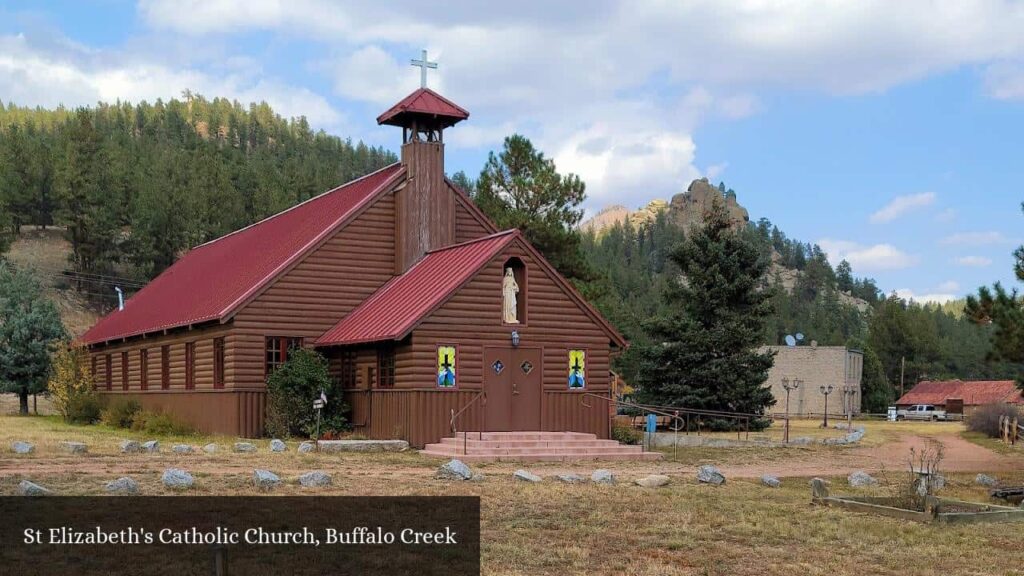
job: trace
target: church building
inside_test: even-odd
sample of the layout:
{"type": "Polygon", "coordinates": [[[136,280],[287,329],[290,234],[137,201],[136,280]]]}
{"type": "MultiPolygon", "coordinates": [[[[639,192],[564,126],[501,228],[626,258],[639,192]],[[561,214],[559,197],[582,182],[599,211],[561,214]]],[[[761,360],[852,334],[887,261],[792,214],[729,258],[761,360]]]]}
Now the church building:
{"type": "Polygon", "coordinates": [[[341,186],[245,228],[196,247],[83,335],[98,389],[105,394],[136,399],[146,408],[169,412],[207,432],[253,437],[263,434],[266,377],[297,347],[314,347],[329,359],[334,389],[327,392],[330,400],[345,399],[356,431],[372,438],[399,438],[419,447],[451,435],[452,414],[458,414],[458,429],[494,431],[577,431],[610,437],[609,403],[585,393],[609,396],[610,358],[627,344],[622,337],[516,230],[500,230],[445,176],[443,132],[469,117],[469,112],[424,86],[379,116],[376,122],[402,129],[401,161],[341,186]]]}

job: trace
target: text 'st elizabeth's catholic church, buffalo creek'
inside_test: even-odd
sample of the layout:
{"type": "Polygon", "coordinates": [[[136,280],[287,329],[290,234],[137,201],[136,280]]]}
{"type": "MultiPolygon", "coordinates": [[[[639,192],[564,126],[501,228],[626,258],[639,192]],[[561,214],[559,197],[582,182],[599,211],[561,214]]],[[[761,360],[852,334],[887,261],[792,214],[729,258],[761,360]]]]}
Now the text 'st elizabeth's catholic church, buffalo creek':
{"type": "Polygon", "coordinates": [[[443,131],[470,116],[468,112],[430,89],[421,87],[376,119],[402,130],[401,161],[334,189],[248,227],[192,249],[117,310],[104,317],[80,339],[88,348],[97,387],[104,392],[137,399],[145,408],[167,411],[205,431],[250,437],[263,434],[266,377],[297,347],[314,347],[329,359],[335,389],[327,393],[350,404],[355,430],[373,438],[402,438],[419,447],[450,434],[450,415],[465,408],[463,427],[496,431],[577,431],[609,437],[609,405],[583,393],[609,394],[609,357],[626,344],[621,335],[515,230],[500,231],[445,175],[443,131]]]}

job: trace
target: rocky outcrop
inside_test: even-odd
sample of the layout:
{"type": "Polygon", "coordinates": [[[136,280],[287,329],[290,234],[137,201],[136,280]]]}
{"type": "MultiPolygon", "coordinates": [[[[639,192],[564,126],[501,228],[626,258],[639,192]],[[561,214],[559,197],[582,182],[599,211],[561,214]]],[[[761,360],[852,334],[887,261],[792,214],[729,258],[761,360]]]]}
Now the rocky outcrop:
{"type": "Polygon", "coordinates": [[[666,211],[670,207],[666,200],[656,199],[651,201],[645,206],[635,211],[630,210],[623,205],[614,205],[604,208],[594,216],[581,224],[581,229],[585,231],[592,231],[598,234],[618,223],[629,222],[635,227],[639,227],[653,221],[659,213],[666,211]]]}
{"type": "Polygon", "coordinates": [[[685,193],[674,195],[669,205],[669,216],[687,232],[702,225],[704,221],[705,214],[711,209],[715,201],[724,202],[729,217],[730,223],[735,229],[742,229],[749,221],[749,213],[745,208],[739,205],[735,194],[724,194],[717,188],[710,184],[706,177],[692,182],[685,193]]]}

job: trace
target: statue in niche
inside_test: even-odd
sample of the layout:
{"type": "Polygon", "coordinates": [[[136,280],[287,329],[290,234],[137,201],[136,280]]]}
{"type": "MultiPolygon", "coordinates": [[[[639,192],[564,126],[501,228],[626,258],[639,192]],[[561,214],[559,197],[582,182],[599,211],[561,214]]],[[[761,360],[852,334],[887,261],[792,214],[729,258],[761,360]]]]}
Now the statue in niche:
{"type": "Polygon", "coordinates": [[[519,288],[514,276],[514,270],[510,267],[506,267],[502,286],[503,296],[503,322],[509,324],[519,324],[518,316],[517,303],[519,288]]]}

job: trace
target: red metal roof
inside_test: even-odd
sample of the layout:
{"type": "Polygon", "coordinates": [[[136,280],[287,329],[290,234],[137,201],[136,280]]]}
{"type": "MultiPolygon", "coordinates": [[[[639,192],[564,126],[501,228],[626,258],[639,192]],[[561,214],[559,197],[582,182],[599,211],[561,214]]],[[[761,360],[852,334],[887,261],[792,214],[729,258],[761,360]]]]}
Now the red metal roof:
{"type": "Polygon", "coordinates": [[[961,399],[965,405],[972,406],[996,403],[1024,403],[1024,398],[1015,381],[1010,380],[1000,381],[967,381],[954,380],[950,381],[922,381],[896,401],[898,405],[930,404],[935,405],[944,405],[948,399],[961,399]]]}
{"type": "Polygon", "coordinates": [[[81,337],[80,343],[93,344],[183,326],[221,319],[229,315],[275,277],[330,234],[405,171],[397,163],[313,198],[288,210],[193,249],[127,301],[124,310],[109,313],[81,337]]]}
{"type": "Polygon", "coordinates": [[[432,312],[467,282],[489,261],[519,235],[518,230],[508,230],[476,240],[429,252],[409,270],[386,284],[316,341],[317,346],[355,344],[404,338],[424,318],[432,312]]]}
{"type": "Polygon", "coordinates": [[[469,112],[437,93],[427,88],[420,88],[409,95],[381,115],[377,119],[378,124],[386,124],[400,126],[404,124],[405,116],[413,114],[423,114],[445,119],[445,125],[450,126],[469,117],[469,112]]]}

